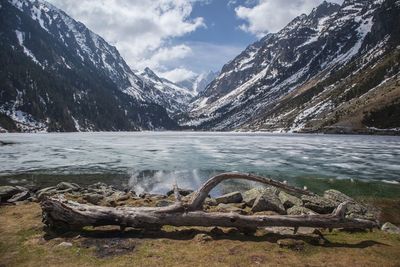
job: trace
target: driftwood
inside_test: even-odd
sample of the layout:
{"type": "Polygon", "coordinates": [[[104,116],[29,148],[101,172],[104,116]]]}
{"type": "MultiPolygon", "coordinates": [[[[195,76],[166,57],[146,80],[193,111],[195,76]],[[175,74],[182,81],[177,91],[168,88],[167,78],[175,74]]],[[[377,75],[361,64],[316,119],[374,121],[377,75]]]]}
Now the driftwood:
{"type": "Polygon", "coordinates": [[[41,204],[43,212],[44,223],[50,227],[79,229],[85,226],[100,226],[113,225],[120,226],[122,230],[128,227],[150,229],[156,229],[165,225],[176,226],[235,227],[241,229],[256,229],[260,227],[282,226],[287,227],[294,227],[295,231],[299,227],[333,228],[366,229],[371,229],[378,226],[376,222],[367,220],[345,218],[347,203],[341,203],[332,214],[322,215],[276,215],[272,216],[250,215],[246,216],[233,213],[207,212],[202,211],[203,203],[211,190],[222,181],[229,179],[242,179],[254,181],[273,186],[292,193],[314,195],[311,192],[269,179],[248,174],[232,173],[224,173],[211,178],[197,191],[188,203],[183,203],[176,184],[174,188],[176,201],[173,205],[166,207],[117,207],[117,208],[88,205],[66,200],[62,197],[54,197],[45,199],[41,204]]]}

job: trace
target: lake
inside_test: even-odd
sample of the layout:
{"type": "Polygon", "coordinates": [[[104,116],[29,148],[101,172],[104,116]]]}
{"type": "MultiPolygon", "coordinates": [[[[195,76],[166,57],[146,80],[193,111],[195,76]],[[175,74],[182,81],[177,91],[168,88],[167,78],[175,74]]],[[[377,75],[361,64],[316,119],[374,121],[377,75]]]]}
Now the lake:
{"type": "MultiPolygon", "coordinates": [[[[180,187],[195,189],[211,175],[227,171],[250,172],[305,187],[318,192],[330,188],[336,188],[353,195],[374,195],[395,196],[400,193],[400,136],[316,135],[248,133],[169,132],[108,132],[106,133],[60,133],[38,134],[0,134],[0,141],[14,143],[10,145],[0,146],[0,184],[38,185],[42,186],[53,185],[60,181],[71,181],[84,185],[101,181],[121,187],[132,187],[138,192],[147,192],[164,193],[171,188],[175,180],[180,187]]],[[[231,182],[222,184],[218,190],[224,192],[237,188],[251,186],[246,182],[231,182]]]]}

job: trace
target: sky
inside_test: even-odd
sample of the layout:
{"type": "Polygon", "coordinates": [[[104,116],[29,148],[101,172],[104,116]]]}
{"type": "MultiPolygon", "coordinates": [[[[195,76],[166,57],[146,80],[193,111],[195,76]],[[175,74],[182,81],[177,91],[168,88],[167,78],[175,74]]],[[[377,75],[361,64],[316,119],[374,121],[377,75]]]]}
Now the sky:
{"type": "MultiPolygon", "coordinates": [[[[309,13],[312,9],[320,4],[324,0],[47,0],[64,11],[75,19],[80,21],[111,44],[116,46],[128,64],[135,70],[141,70],[148,66],[161,76],[171,80],[177,82],[193,77],[197,74],[209,71],[219,71],[222,66],[239,54],[249,45],[271,32],[277,32],[294,18],[303,13],[309,13]]],[[[331,0],[330,2],[342,3],[344,0],[331,0]]]]}

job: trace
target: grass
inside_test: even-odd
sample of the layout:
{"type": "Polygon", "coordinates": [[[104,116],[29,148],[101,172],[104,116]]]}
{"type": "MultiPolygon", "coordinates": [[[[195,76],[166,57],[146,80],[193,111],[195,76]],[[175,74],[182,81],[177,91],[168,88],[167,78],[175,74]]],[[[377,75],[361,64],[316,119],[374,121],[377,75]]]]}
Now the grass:
{"type": "Polygon", "coordinates": [[[207,233],[210,228],[186,228],[164,227],[162,232],[145,232],[137,230],[130,230],[122,234],[114,228],[106,228],[98,229],[86,228],[79,234],[60,236],[45,231],[41,222],[41,211],[39,205],[34,203],[24,205],[0,207],[0,266],[180,266],[282,266],[400,266],[400,259],[398,255],[400,248],[400,236],[389,234],[376,230],[371,233],[350,233],[337,231],[324,233],[325,238],[330,241],[324,245],[317,245],[307,239],[303,250],[295,251],[279,247],[276,242],[281,236],[261,232],[254,236],[248,236],[238,233],[228,234],[216,237],[212,240],[207,242],[199,242],[194,236],[200,233],[207,233]],[[64,241],[73,243],[73,247],[62,247],[56,246],[64,241]]]}

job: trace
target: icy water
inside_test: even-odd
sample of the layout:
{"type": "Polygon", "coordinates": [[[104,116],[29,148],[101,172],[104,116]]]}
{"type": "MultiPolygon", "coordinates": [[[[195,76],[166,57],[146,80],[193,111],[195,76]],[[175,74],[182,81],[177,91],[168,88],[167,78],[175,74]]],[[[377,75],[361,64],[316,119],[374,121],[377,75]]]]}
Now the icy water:
{"type": "MultiPolygon", "coordinates": [[[[300,186],[305,186],[317,192],[329,188],[336,188],[353,195],[370,195],[395,196],[400,193],[400,137],[380,136],[310,135],[286,135],[251,133],[146,132],[139,133],[66,133],[44,134],[0,134],[0,141],[14,143],[0,147],[0,184],[14,184],[46,186],[55,184],[60,181],[72,181],[83,185],[98,181],[102,181],[122,187],[133,187],[136,191],[157,192],[164,192],[170,189],[175,179],[180,187],[195,189],[211,175],[226,171],[250,172],[280,180],[286,180],[290,183],[300,186]]],[[[220,187],[219,191],[228,191],[234,188],[251,186],[246,183],[227,183],[220,187]]]]}

